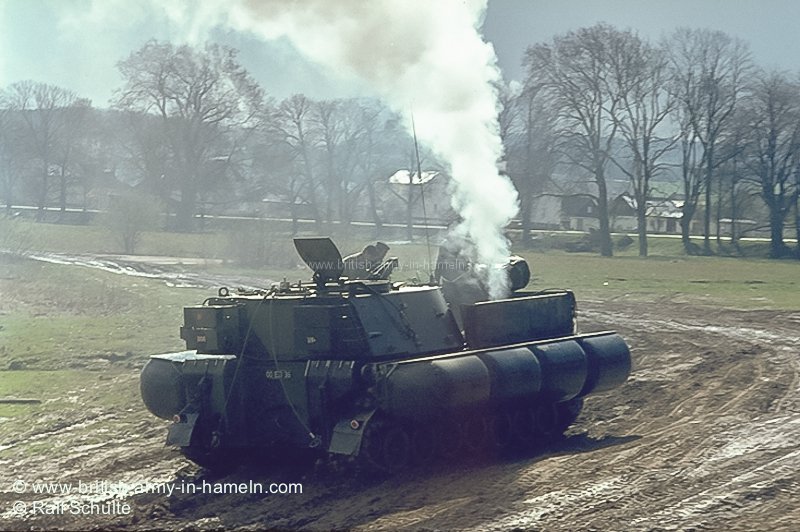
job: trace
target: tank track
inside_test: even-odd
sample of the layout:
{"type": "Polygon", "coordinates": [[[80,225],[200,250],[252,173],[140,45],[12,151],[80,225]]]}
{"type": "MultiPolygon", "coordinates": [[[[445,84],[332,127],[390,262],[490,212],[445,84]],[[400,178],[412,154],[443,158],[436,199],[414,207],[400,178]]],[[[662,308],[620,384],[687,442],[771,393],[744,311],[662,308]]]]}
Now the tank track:
{"type": "MultiPolygon", "coordinates": [[[[523,406],[519,405],[489,410],[474,410],[452,413],[448,416],[415,422],[395,418],[379,412],[367,423],[359,454],[354,458],[346,458],[340,455],[317,454],[320,463],[338,469],[355,467],[358,473],[370,475],[391,475],[441,464],[464,462],[468,463],[494,460],[500,457],[537,450],[558,439],[578,417],[583,407],[583,399],[579,398],[560,403],[533,403],[523,406]]],[[[181,453],[188,459],[207,470],[222,474],[234,469],[249,457],[262,454],[242,449],[219,447],[208,441],[198,441],[189,446],[181,448],[181,453]]],[[[310,453],[301,458],[311,459],[310,453]]]]}
{"type": "Polygon", "coordinates": [[[359,470],[366,473],[395,474],[406,470],[430,466],[435,463],[482,461],[539,448],[557,439],[578,417],[583,405],[583,399],[574,399],[561,403],[541,403],[530,406],[518,406],[488,411],[474,411],[454,413],[446,417],[418,422],[393,418],[379,413],[370,422],[366,428],[360,452],[356,459],[359,470]]]}

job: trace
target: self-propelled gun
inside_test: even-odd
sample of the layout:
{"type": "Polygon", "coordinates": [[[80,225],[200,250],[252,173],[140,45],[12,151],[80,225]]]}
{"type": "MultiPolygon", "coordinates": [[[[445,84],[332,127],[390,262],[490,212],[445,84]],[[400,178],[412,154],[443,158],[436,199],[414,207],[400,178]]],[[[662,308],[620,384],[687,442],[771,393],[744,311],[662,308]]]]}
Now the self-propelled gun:
{"type": "Polygon", "coordinates": [[[301,448],[322,455],[350,457],[369,469],[393,471],[463,454],[500,453],[513,448],[533,446],[562,433],[576,419],[587,395],[616,388],[627,379],[631,366],[629,348],[615,332],[576,333],[576,301],[571,291],[524,292],[529,276],[527,264],[518,258],[506,265],[513,291],[507,299],[489,301],[480,296],[481,290],[446,275],[428,284],[393,283],[388,277],[397,259],[354,265],[342,257],[330,238],[295,238],[296,251],[314,272],[312,282],[279,283],[265,290],[231,290],[223,288],[201,305],[185,307],[181,336],[188,350],[153,356],[141,372],[141,392],[145,405],[154,415],[170,421],[166,442],[199,464],[213,469],[253,449],[274,458],[301,448]]]}

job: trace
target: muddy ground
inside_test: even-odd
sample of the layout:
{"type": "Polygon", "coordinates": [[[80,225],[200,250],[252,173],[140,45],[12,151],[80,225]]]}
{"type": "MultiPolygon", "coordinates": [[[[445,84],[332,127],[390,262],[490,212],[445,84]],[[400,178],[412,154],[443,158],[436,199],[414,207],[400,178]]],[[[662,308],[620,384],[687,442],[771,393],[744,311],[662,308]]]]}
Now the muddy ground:
{"type": "MultiPolygon", "coordinates": [[[[673,302],[634,303],[619,301],[580,301],[581,330],[617,329],[631,344],[635,371],[624,387],[588,399],[582,415],[563,440],[536,454],[493,462],[434,468],[380,480],[287,465],[280,457],[266,457],[264,467],[240,469],[225,477],[212,478],[164,446],[165,425],[134,403],[128,415],[94,404],[80,417],[33,436],[52,445],[47,457],[24,452],[0,465],[0,528],[133,529],[239,529],[476,530],[664,530],[681,529],[796,530],[800,511],[800,312],[744,311],[673,302]],[[72,482],[172,483],[199,482],[302,482],[302,495],[206,494],[41,495],[9,489],[18,480],[72,482]],[[129,515],[15,515],[11,504],[22,500],[29,510],[35,501],[66,502],[126,502],[131,508],[129,515]],[[86,426],[102,432],[103,438],[85,444],[86,426]]],[[[107,385],[130,389],[136,382],[136,371],[115,372],[107,385]]]]}

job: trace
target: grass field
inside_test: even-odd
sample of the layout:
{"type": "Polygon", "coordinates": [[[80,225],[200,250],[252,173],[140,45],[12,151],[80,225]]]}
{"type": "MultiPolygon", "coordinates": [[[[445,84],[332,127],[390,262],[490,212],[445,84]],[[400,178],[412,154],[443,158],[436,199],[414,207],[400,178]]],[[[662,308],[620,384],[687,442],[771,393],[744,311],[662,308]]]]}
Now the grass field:
{"type": "Polygon", "coordinates": [[[552,252],[536,254],[523,253],[530,263],[534,278],[533,286],[550,287],[570,287],[580,296],[596,299],[625,297],[641,301],[665,302],[670,301],[677,303],[690,300],[717,306],[743,308],[800,309],[800,264],[791,262],[778,262],[761,259],[744,259],[713,257],[649,257],[645,259],[624,257],[606,258],[583,254],[577,255],[552,252]]]}
{"type": "MultiPolygon", "coordinates": [[[[719,250],[723,256],[702,257],[685,255],[679,239],[654,237],[649,240],[650,257],[639,259],[636,244],[617,252],[614,258],[605,258],[589,253],[568,253],[558,250],[567,242],[579,239],[579,235],[538,233],[532,250],[514,249],[529,260],[533,274],[533,288],[568,287],[589,297],[683,300],[688,297],[714,304],[750,308],[800,308],[800,297],[797,284],[800,280],[800,261],[775,261],[757,258],[766,254],[767,243],[743,243],[742,252],[753,257],[731,257],[723,255],[736,251],[724,246],[719,250]]],[[[154,232],[143,234],[139,254],[214,258],[223,259],[223,265],[213,267],[215,273],[244,272],[275,280],[285,276],[291,280],[307,277],[307,272],[291,269],[301,262],[295,255],[288,236],[262,235],[262,242],[229,233],[177,233],[154,232]],[[246,270],[239,269],[245,250],[259,246],[260,250],[246,270]]],[[[8,220],[0,217],[0,248],[81,253],[119,253],[119,246],[111,233],[99,227],[39,224],[23,220],[8,220]]],[[[106,306],[112,316],[115,305],[127,305],[142,309],[146,307],[136,297],[148,298],[145,288],[131,291],[126,298],[120,298],[117,290],[107,290],[104,279],[83,283],[71,292],[73,300],[62,304],[106,306]]],[[[414,244],[391,242],[390,254],[400,258],[400,267],[394,275],[395,280],[427,279],[430,270],[427,245],[422,238],[414,244]]],[[[368,240],[364,238],[339,238],[335,240],[344,253],[360,249],[368,240]]],[[[74,323],[64,326],[69,330],[79,330],[88,325],[75,318],[74,323]]],[[[57,290],[43,289],[51,297],[69,297],[57,290]]],[[[65,285],[64,281],[54,277],[49,287],[65,285]]],[[[436,259],[435,245],[430,254],[436,259]]]]}
{"type": "Polygon", "coordinates": [[[180,347],[180,340],[175,338],[181,319],[181,308],[188,301],[204,298],[204,291],[171,288],[161,283],[84,268],[41,263],[27,260],[13,260],[0,264],[0,285],[3,295],[0,337],[0,355],[6,364],[16,362],[27,367],[85,367],[99,361],[144,355],[165,348],[180,347]]]}

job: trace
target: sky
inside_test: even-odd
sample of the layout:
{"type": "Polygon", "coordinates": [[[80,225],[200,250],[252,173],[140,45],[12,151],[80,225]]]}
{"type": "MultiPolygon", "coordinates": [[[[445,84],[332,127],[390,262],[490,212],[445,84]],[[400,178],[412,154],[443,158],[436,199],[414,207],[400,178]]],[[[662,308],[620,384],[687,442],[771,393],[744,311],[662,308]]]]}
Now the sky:
{"type": "MultiPolygon", "coordinates": [[[[150,39],[169,40],[176,42],[200,42],[206,38],[239,49],[241,62],[273,97],[280,99],[295,93],[303,93],[313,98],[327,98],[369,95],[366,89],[334,72],[305,60],[286,39],[266,42],[248,34],[218,27],[207,32],[193,24],[194,14],[211,4],[206,0],[0,0],[0,89],[16,81],[28,79],[56,84],[74,91],[80,96],[90,98],[96,107],[106,107],[115,90],[122,82],[115,65],[150,39]]],[[[493,44],[504,76],[509,80],[524,77],[521,62],[526,47],[534,43],[552,40],[553,36],[600,22],[607,22],[621,29],[632,29],[644,37],[655,41],[680,26],[719,29],[748,42],[755,60],[760,66],[800,72],[800,40],[797,36],[797,22],[800,18],[800,0],[489,0],[483,31],[484,38],[493,44]]]]}

